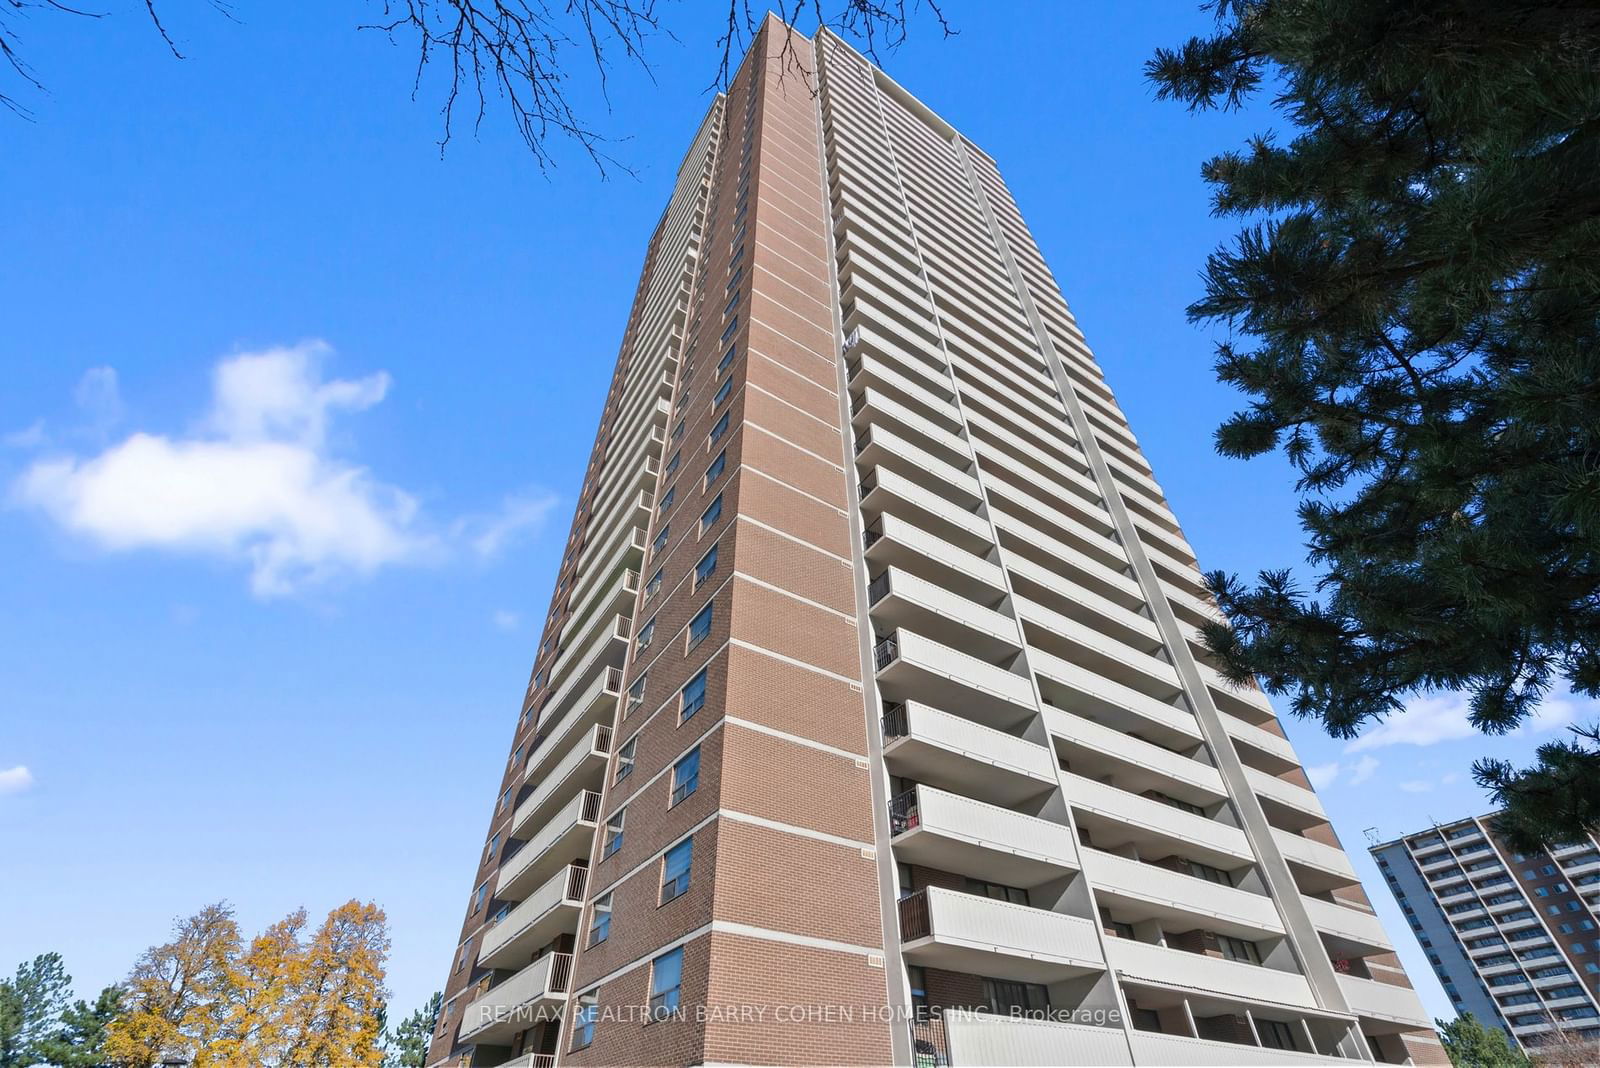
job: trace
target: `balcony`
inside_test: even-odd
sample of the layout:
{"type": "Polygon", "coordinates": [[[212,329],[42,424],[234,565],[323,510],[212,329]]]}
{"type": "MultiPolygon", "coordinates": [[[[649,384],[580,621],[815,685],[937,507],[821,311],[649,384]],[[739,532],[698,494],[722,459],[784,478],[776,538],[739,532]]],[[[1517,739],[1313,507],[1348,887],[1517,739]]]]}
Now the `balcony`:
{"type": "Polygon", "coordinates": [[[582,907],[588,869],[574,864],[563,868],[525,899],[505,913],[482,933],[478,963],[482,967],[501,969],[519,968],[531,962],[534,954],[559,934],[574,932],[582,907]]]}
{"type": "Polygon", "coordinates": [[[912,964],[1021,982],[1048,984],[1104,970],[1094,925],[1087,919],[931,886],[899,901],[899,917],[903,955],[912,964]]]}
{"type": "Polygon", "coordinates": [[[974,508],[981,503],[982,495],[977,479],[959,467],[882,427],[869,427],[856,433],[854,449],[857,463],[869,467],[876,466],[896,471],[935,494],[969,508],[974,508]]]}
{"type": "Polygon", "coordinates": [[[961,437],[881,392],[868,388],[851,400],[852,422],[858,431],[869,425],[880,426],[930,452],[939,459],[959,467],[971,462],[970,449],[961,437]]]}
{"type": "Polygon", "coordinates": [[[1284,857],[1289,863],[1297,882],[1303,891],[1315,893],[1359,882],[1348,858],[1341,849],[1273,827],[1273,838],[1284,857]]]}
{"type": "Polygon", "coordinates": [[[495,896],[504,900],[521,900],[544,880],[575,859],[587,859],[592,845],[600,804],[600,793],[594,790],[585,790],[574,797],[548,820],[516,853],[502,863],[495,887],[495,896]]]}
{"type": "Polygon", "coordinates": [[[1284,1051],[1262,1047],[1137,1031],[1130,1038],[1137,1063],[1144,1065],[1216,1066],[1224,1068],[1286,1068],[1301,1065],[1313,1066],[1345,1065],[1363,1062],[1316,1054],[1284,1051]]]}
{"type": "Polygon", "coordinates": [[[509,831],[513,836],[522,836],[538,826],[566,801],[572,793],[584,789],[598,789],[602,781],[611,747],[611,726],[598,723],[578,739],[548,771],[543,779],[525,801],[516,808],[509,831]]]}
{"type": "MultiPolygon", "coordinates": [[[[1207,805],[1228,797],[1219,772],[1211,765],[1153,743],[1128,730],[1119,730],[1087,717],[1074,715],[1052,706],[1045,710],[1045,722],[1058,753],[1072,766],[1080,769],[1115,770],[1118,784],[1139,793],[1151,788],[1198,805],[1207,805]]],[[[1169,740],[1188,749],[1199,745],[1199,740],[1185,734],[1169,740]]]]}
{"type": "Polygon", "coordinates": [[[926,786],[918,786],[890,801],[890,828],[897,860],[1024,888],[1072,873],[1080,867],[1071,832],[1067,826],[926,786]]]}
{"type": "Polygon", "coordinates": [[[1072,772],[1063,776],[1068,801],[1096,848],[1114,851],[1123,846],[1133,846],[1142,855],[1158,858],[1175,853],[1226,870],[1256,860],[1243,831],[1220,821],[1186,812],[1173,806],[1072,772]]]}
{"type": "Polygon", "coordinates": [[[988,552],[992,543],[989,524],[982,516],[948,501],[895,471],[882,468],[874,468],[859,479],[861,509],[871,518],[890,509],[935,536],[969,552],[982,554],[988,552]]]}
{"type": "Polygon", "coordinates": [[[1262,895],[1091,848],[1080,851],[1080,861],[1100,903],[1114,908],[1118,916],[1132,922],[1155,919],[1171,930],[1186,930],[1197,927],[1254,941],[1266,935],[1283,935],[1284,927],[1272,899],[1262,895]]]}
{"type": "Polygon", "coordinates": [[[890,567],[873,577],[868,588],[870,612],[877,630],[881,633],[904,627],[938,642],[960,648],[988,661],[1020,653],[1021,640],[1016,621],[1001,613],[984,607],[909,572],[890,567]]]}
{"type": "MultiPolygon", "coordinates": [[[[618,667],[607,667],[593,678],[586,690],[570,702],[570,707],[561,718],[553,723],[541,723],[528,762],[525,781],[539,781],[545,777],[556,758],[579,731],[597,724],[610,724],[620,692],[622,673],[618,667]]],[[[545,709],[545,714],[562,708],[562,704],[553,700],[545,709]]]]}
{"type": "MultiPolygon", "coordinates": [[[[1042,681],[1047,680],[1059,688],[1052,703],[1112,724],[1119,729],[1165,739],[1187,738],[1200,739],[1198,723],[1186,707],[1167,703],[1142,692],[1120,684],[1054,654],[1036,648],[1029,651],[1029,663],[1042,681]]],[[[1046,690],[1045,696],[1052,699],[1052,694],[1046,690]]]]}
{"type": "Polygon", "coordinates": [[[1366,1030],[1374,1030],[1372,1023],[1377,1022],[1387,1030],[1400,1030],[1432,1027],[1432,1021],[1413,989],[1348,975],[1338,975],[1338,982],[1350,1010],[1366,1022],[1366,1030]]]}
{"type": "Polygon", "coordinates": [[[932,575],[940,585],[954,593],[978,602],[996,603],[1004,596],[1006,587],[1004,574],[999,566],[974,553],[966,551],[923,530],[899,516],[884,512],[864,533],[866,559],[877,568],[893,565],[915,573],[932,575]]]}
{"type": "MultiPolygon", "coordinates": [[[[1127,1040],[1121,1027],[1098,1027],[1047,1020],[948,1010],[940,1020],[949,1052],[949,1063],[956,1066],[981,1065],[1049,1066],[1080,1064],[1109,1066],[1131,1064],[1127,1040]]],[[[1149,1060],[1149,1064],[1186,1064],[1202,1062],[1183,1060],[1149,1060]]],[[[918,1066],[929,1063],[919,1058],[918,1066]]]]}
{"type": "Polygon", "coordinates": [[[1106,947],[1108,961],[1124,983],[1145,984],[1165,988],[1184,988],[1240,1000],[1315,1009],[1317,1004],[1307,980],[1301,974],[1125,939],[1108,939],[1106,947]]]}
{"type": "Polygon", "coordinates": [[[917,701],[935,707],[959,704],[968,714],[1002,727],[1014,726],[1037,712],[1032,684],[1024,677],[905,629],[879,637],[873,650],[879,686],[893,691],[894,699],[917,701]]]}
{"type": "Polygon", "coordinates": [[[1328,822],[1326,813],[1315,794],[1311,789],[1247,766],[1244,775],[1275,825],[1300,829],[1328,822]]]}
{"type": "Polygon", "coordinates": [[[1001,806],[1013,806],[1056,787],[1055,767],[1048,748],[915,701],[893,706],[883,717],[884,759],[891,773],[953,790],[961,794],[1001,806]]]}
{"type": "Polygon", "coordinates": [[[1298,758],[1290,742],[1281,735],[1247,722],[1219,709],[1221,722],[1225,731],[1235,743],[1249,748],[1252,752],[1241,756],[1251,756],[1250,765],[1266,764],[1270,773],[1280,773],[1299,766],[1298,758]]]}
{"type": "Polygon", "coordinates": [[[515,1034],[532,1026],[540,1021],[559,1018],[570,984],[572,955],[568,953],[552,953],[540,958],[499,985],[490,988],[470,1003],[463,1013],[458,1032],[458,1042],[486,1045],[506,1045],[515,1034]]]}
{"type": "Polygon", "coordinates": [[[1391,952],[1394,948],[1375,913],[1313,897],[1301,897],[1314,927],[1332,940],[1330,951],[1352,956],[1362,956],[1376,952],[1391,952]]]}

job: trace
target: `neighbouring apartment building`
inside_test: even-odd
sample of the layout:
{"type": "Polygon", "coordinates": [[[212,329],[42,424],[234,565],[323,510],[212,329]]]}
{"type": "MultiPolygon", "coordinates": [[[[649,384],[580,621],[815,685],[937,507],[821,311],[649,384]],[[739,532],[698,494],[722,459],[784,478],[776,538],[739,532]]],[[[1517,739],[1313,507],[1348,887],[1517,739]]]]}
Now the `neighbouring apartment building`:
{"type": "Polygon", "coordinates": [[[1555,1040],[1600,1043],[1600,845],[1593,837],[1541,853],[1517,853],[1496,835],[1492,815],[1441,824],[1371,848],[1372,854],[1455,1008],[1503,1029],[1528,1051],[1555,1040]]]}
{"type": "Polygon", "coordinates": [[[1197,626],[1216,616],[1190,548],[992,159],[833,34],[803,37],[772,18],[699,126],[648,248],[542,638],[471,889],[428,1063],[485,1065],[908,1064],[1280,1065],[1353,1061],[1447,1064],[1436,1035],[1264,695],[1226,685],[1202,650],[1197,626]]]}

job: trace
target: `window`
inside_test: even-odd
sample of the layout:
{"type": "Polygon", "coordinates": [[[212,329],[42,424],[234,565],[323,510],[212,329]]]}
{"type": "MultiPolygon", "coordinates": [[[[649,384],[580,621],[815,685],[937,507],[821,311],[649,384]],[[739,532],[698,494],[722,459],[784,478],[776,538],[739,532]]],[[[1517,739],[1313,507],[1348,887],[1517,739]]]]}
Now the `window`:
{"type": "Polygon", "coordinates": [[[606,822],[602,854],[602,860],[610,857],[620,849],[623,842],[624,832],[625,808],[617,810],[606,822]]]}
{"type": "Polygon", "coordinates": [[[678,442],[682,437],[686,428],[686,422],[681,419],[672,432],[671,439],[674,443],[678,442]]]}
{"type": "Polygon", "coordinates": [[[682,691],[682,703],[680,715],[680,723],[689,720],[704,706],[707,679],[706,670],[702,668],[684,687],[682,691]]]}
{"type": "Polygon", "coordinates": [[[665,904],[680,896],[689,888],[692,863],[692,835],[669,849],[664,856],[663,863],[660,903],[665,904]]]}
{"type": "Polygon", "coordinates": [[[648,648],[652,641],[655,628],[655,619],[653,617],[643,624],[639,630],[636,639],[637,650],[641,653],[648,648]]]}
{"type": "Polygon", "coordinates": [[[726,344],[730,338],[737,330],[739,323],[739,316],[733,315],[729,320],[720,337],[719,343],[726,344]]]}
{"type": "Polygon", "coordinates": [[[1024,1013],[1040,1013],[1049,1009],[1048,993],[1042,985],[986,978],[983,982],[985,1004],[991,1012],[1004,1015],[1014,1015],[1024,1013]]]}
{"type": "Polygon", "coordinates": [[[612,910],[612,894],[608,893],[594,900],[591,913],[591,924],[589,934],[588,945],[592,947],[606,940],[608,936],[612,910]]]}
{"type": "Polygon", "coordinates": [[[462,943],[458,951],[458,955],[455,967],[457,973],[465,967],[471,956],[471,951],[473,940],[470,936],[467,940],[462,943]]]}
{"type": "Polygon", "coordinates": [[[514,787],[508,787],[501,796],[498,807],[498,810],[503,812],[509,806],[513,792],[514,787]]]}
{"type": "Polygon", "coordinates": [[[713,616],[713,604],[709,603],[691,620],[689,627],[686,652],[693,649],[710,634],[713,616]]]}
{"type": "Polygon", "coordinates": [[[1029,902],[1028,893],[1023,889],[971,878],[966,879],[966,892],[972,894],[1026,906],[1029,902]]]}
{"type": "Polygon", "coordinates": [[[717,545],[714,544],[700,560],[695,569],[694,588],[697,589],[715,572],[717,564],[717,545]]]}
{"type": "Polygon", "coordinates": [[[669,807],[674,806],[695,792],[698,785],[698,771],[700,763],[700,749],[696,747],[677,762],[674,767],[671,793],[669,807]]]}
{"type": "Polygon", "coordinates": [[[1230,960],[1256,964],[1260,963],[1256,945],[1252,942],[1224,935],[1217,935],[1217,942],[1224,958],[1230,960]]]}
{"type": "Polygon", "coordinates": [[[682,963],[682,947],[656,957],[651,963],[650,1012],[652,1017],[658,1019],[668,1016],[677,1010],[680,996],[682,963]]]}
{"type": "Polygon", "coordinates": [[[482,909],[489,890],[489,885],[486,881],[478,887],[474,894],[473,899],[471,913],[475,914],[482,909]]]}
{"type": "Polygon", "coordinates": [[[737,351],[737,346],[730,346],[718,363],[716,373],[719,376],[725,372],[735,360],[737,351]]]}
{"type": "Polygon", "coordinates": [[[733,379],[730,377],[725,379],[714,396],[713,403],[713,407],[719,406],[729,395],[733,387],[733,379]]]}
{"type": "Polygon", "coordinates": [[[598,1011],[597,996],[594,992],[580,996],[574,1017],[572,1050],[577,1050],[587,1047],[592,1043],[598,1011]]]}
{"type": "Polygon", "coordinates": [[[619,783],[629,775],[634,769],[638,736],[635,735],[622,744],[617,751],[617,765],[613,783],[619,783]]]}
{"type": "Polygon", "coordinates": [[[1293,1031],[1289,1025],[1283,1022],[1256,1018],[1255,1023],[1262,1046],[1269,1048],[1290,1051],[1297,1050],[1293,1031]]]}
{"type": "Polygon", "coordinates": [[[643,703],[647,679],[647,674],[641,674],[630,686],[628,690],[628,711],[630,712],[643,703]]]}
{"type": "Polygon", "coordinates": [[[717,522],[722,512],[722,497],[720,493],[707,508],[700,518],[700,532],[703,534],[717,522]]]}
{"type": "Polygon", "coordinates": [[[661,499],[658,505],[658,514],[664,515],[671,507],[675,499],[675,486],[672,486],[661,499]]]}
{"type": "Polygon", "coordinates": [[[498,832],[486,843],[485,862],[493,860],[497,854],[500,838],[498,832]]]}
{"type": "Polygon", "coordinates": [[[726,464],[726,453],[724,449],[708,467],[705,474],[705,488],[708,489],[714,484],[724,471],[726,464]]]}
{"type": "Polygon", "coordinates": [[[725,412],[713,427],[708,436],[708,445],[714,445],[728,429],[731,412],[725,412]]]}
{"type": "Polygon", "coordinates": [[[664,476],[669,478],[677,469],[681,460],[681,450],[676,450],[666,465],[664,476]]]}
{"type": "Polygon", "coordinates": [[[743,268],[741,265],[732,275],[725,287],[725,291],[731,291],[739,284],[743,277],[743,268]]]}
{"type": "Polygon", "coordinates": [[[660,554],[664,549],[669,539],[670,525],[664,525],[653,543],[652,548],[653,554],[660,554]]]}
{"type": "Polygon", "coordinates": [[[663,569],[658,568],[647,584],[645,592],[646,597],[652,597],[660,590],[663,580],[663,569]]]}
{"type": "Polygon", "coordinates": [[[1556,868],[1552,865],[1547,864],[1542,866],[1540,870],[1543,875],[1548,876],[1552,876],[1556,874],[1556,868]]]}
{"type": "Polygon", "coordinates": [[[1232,886],[1231,878],[1228,873],[1209,865],[1192,860],[1188,861],[1190,873],[1196,877],[1224,886],[1232,886]]]}
{"type": "Polygon", "coordinates": [[[1575,912],[1579,911],[1583,906],[1583,902],[1574,900],[1567,903],[1567,907],[1568,911],[1575,912]]]}

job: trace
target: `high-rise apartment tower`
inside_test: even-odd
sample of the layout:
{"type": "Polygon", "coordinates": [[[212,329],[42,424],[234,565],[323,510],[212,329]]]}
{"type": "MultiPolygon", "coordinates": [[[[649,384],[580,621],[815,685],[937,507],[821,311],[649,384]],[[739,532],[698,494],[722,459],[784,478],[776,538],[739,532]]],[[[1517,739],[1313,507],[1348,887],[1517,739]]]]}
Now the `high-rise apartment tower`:
{"type": "Polygon", "coordinates": [[[740,69],[701,123],[649,248],[469,902],[428,1063],[515,1064],[1313,1064],[1336,1060],[1445,1063],[1441,1047],[1264,696],[1227,686],[1201,651],[1196,626],[1214,615],[1192,553],[992,160],[835,36],[804,37],[769,18],[740,69]]]}
{"type": "Polygon", "coordinates": [[[1486,1024],[1500,1026],[1518,1043],[1529,1050],[1553,1043],[1589,1043],[1600,1053],[1600,843],[1592,837],[1547,851],[1532,854],[1514,851],[1495,833],[1492,815],[1438,825],[1371,848],[1383,875],[1458,1012],[1470,1012],[1486,1024]]]}

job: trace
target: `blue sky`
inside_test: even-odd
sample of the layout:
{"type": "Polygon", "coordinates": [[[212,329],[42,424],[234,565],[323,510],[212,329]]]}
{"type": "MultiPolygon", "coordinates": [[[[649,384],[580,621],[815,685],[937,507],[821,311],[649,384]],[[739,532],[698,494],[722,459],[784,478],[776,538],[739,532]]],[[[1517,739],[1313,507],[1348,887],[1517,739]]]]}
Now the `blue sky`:
{"type": "MultiPolygon", "coordinates": [[[[252,931],[303,904],[317,914],[353,896],[384,905],[395,937],[389,984],[405,1013],[443,980],[558,557],[642,255],[715,73],[716,4],[668,6],[674,40],[657,42],[655,81],[619,70],[608,115],[587,87],[579,93],[637,175],[604,182],[568,147],[546,177],[497,111],[438,156],[437,85],[410,100],[411,52],[355,28],[363,6],[240,3],[233,22],[200,5],[175,5],[166,21],[188,59],[172,60],[133,2],[117,0],[104,20],[37,13],[18,28],[47,94],[22,92],[34,122],[0,116],[0,202],[8,205],[0,339],[0,605],[0,970],[44,950],[61,950],[83,993],[118,978],[175,917],[225,897],[252,931]],[[214,470],[235,471],[226,494],[187,492],[214,470]]],[[[996,19],[988,5],[949,0],[950,41],[925,20],[887,65],[892,74],[997,158],[1205,567],[1249,571],[1301,559],[1289,474],[1280,460],[1223,461],[1209,439],[1236,399],[1211,378],[1209,337],[1184,321],[1204,255],[1232,229],[1209,218],[1199,161],[1271,121],[1262,115],[1194,117],[1152,99],[1139,67],[1153,48],[1205,27],[1193,3],[1038,5],[1026,20],[996,19]]],[[[1540,729],[1493,742],[1466,731],[1459,701],[1444,696],[1353,745],[1287,725],[1432,1011],[1449,1009],[1364,854],[1364,828],[1387,836],[1486,807],[1466,768],[1485,753],[1522,759],[1581,708],[1559,703],[1540,729]]]]}

